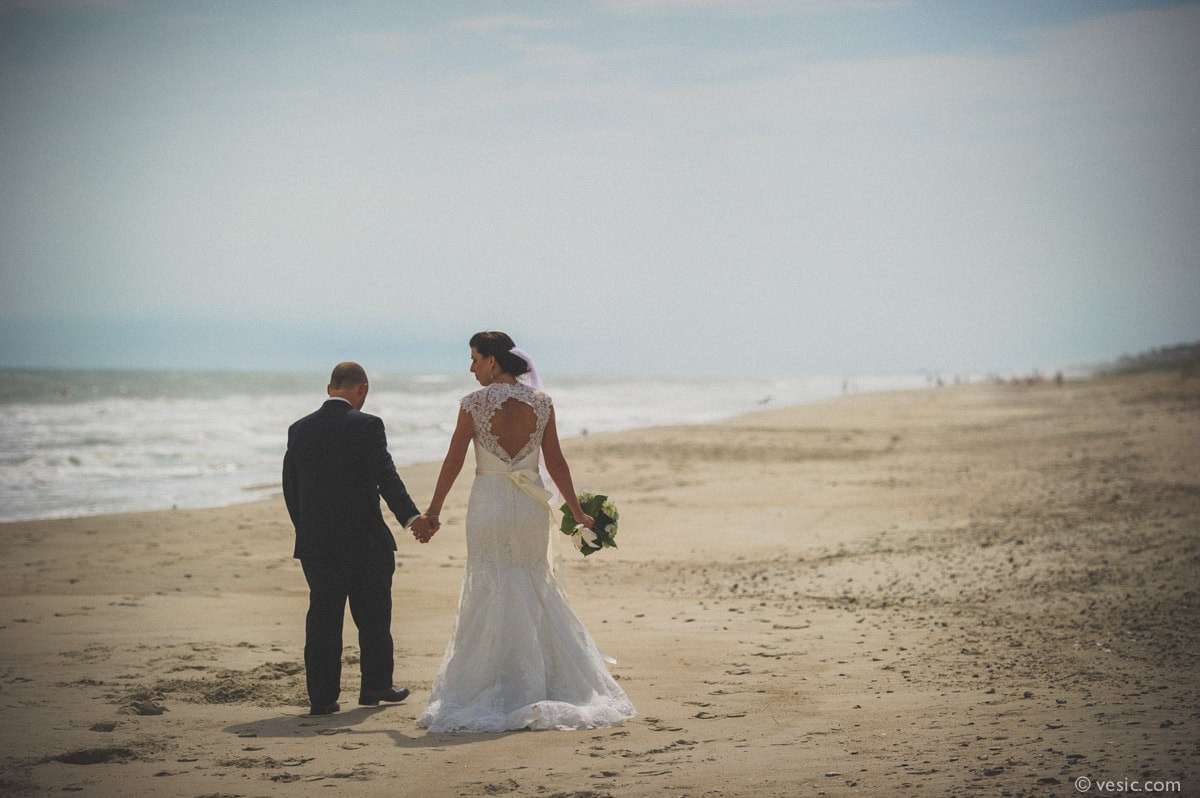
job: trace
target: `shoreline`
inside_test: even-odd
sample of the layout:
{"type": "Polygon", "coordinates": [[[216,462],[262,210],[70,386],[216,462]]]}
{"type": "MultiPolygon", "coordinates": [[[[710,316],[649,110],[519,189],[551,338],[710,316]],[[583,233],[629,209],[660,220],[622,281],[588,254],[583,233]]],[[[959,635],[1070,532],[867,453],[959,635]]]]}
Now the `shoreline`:
{"type": "MultiPolygon", "coordinates": [[[[291,553],[291,529],[279,497],[215,509],[165,511],[0,524],[0,692],[6,704],[0,787],[13,796],[77,790],[96,795],[297,795],[297,782],[353,796],[410,790],[425,795],[838,795],[895,793],[1072,795],[1074,778],[1180,780],[1183,795],[1199,790],[1200,599],[1193,585],[1200,541],[1200,379],[1152,374],[1030,386],[986,383],[853,395],[705,424],[607,432],[563,440],[578,488],[607,492],[621,507],[620,547],[583,560],[559,540],[568,594],[640,713],[625,726],[588,732],[430,735],[414,727],[450,631],[465,552],[460,526],[470,480],[460,479],[443,512],[443,531],[425,547],[399,529],[394,619],[398,680],[415,695],[397,707],[357,708],[352,625],[348,624],[342,712],[322,719],[305,716],[302,655],[306,586],[291,553]]],[[[414,498],[430,495],[438,464],[400,468],[414,498]]]]}
{"type": "MultiPolygon", "coordinates": [[[[236,394],[216,374],[147,372],[140,383],[128,385],[118,379],[96,382],[67,374],[58,388],[17,380],[4,399],[10,401],[14,390],[41,389],[48,401],[29,405],[18,402],[0,428],[0,458],[7,461],[0,501],[0,522],[70,518],[177,509],[205,509],[249,503],[277,487],[283,452],[283,430],[322,403],[321,383],[298,383],[295,375],[266,374],[239,383],[236,394]]],[[[592,432],[651,427],[666,423],[706,423],[728,419],[766,405],[784,406],[836,396],[839,390],[877,390],[888,387],[916,388],[916,376],[870,377],[852,387],[823,376],[763,378],[740,384],[736,380],[567,378],[553,390],[560,409],[559,432],[563,439],[592,432]]],[[[466,380],[448,375],[436,383],[405,378],[389,390],[384,376],[367,408],[386,420],[393,456],[401,468],[443,458],[458,400],[471,389],[466,380]]]]}

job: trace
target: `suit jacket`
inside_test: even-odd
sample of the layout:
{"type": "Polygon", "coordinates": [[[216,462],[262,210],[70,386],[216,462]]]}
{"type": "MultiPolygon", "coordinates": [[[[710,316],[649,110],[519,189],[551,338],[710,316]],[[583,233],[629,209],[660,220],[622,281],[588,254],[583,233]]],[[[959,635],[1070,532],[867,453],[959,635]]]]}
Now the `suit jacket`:
{"type": "Polygon", "coordinates": [[[388,450],[382,419],[353,409],[348,402],[332,398],[315,412],[295,422],[288,431],[288,445],[283,464],[283,492],[296,534],[294,557],[340,559],[348,555],[376,554],[389,556],[398,547],[382,515],[379,502],[381,496],[402,524],[420,514],[398,474],[388,450]]]}

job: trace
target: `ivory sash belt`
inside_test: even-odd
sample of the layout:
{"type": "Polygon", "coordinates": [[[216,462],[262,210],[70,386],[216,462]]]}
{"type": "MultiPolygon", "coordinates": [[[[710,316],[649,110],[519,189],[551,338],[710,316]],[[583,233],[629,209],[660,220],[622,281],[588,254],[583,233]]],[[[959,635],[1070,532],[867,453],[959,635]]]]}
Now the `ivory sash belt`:
{"type": "Polygon", "coordinates": [[[476,469],[476,475],[500,475],[506,477],[520,490],[545,508],[549,521],[553,521],[552,509],[549,504],[549,500],[552,496],[551,492],[538,485],[539,473],[531,469],[523,469],[515,471],[499,470],[490,470],[476,469]]]}

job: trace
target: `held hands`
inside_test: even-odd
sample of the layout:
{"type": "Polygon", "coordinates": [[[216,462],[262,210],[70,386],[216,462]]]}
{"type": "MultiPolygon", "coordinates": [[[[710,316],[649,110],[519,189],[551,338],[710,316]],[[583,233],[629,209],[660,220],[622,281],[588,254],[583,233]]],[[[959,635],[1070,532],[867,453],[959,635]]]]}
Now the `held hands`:
{"type": "Polygon", "coordinates": [[[414,537],[419,543],[427,543],[440,528],[440,524],[438,517],[424,513],[414,520],[410,527],[414,537]]]}

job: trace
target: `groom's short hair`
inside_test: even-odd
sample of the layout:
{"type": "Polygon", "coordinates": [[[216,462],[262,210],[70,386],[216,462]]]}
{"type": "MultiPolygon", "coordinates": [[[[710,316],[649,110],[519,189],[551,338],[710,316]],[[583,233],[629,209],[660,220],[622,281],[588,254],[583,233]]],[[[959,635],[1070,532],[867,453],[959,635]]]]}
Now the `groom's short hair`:
{"type": "Polygon", "coordinates": [[[335,390],[354,387],[368,382],[366,373],[362,366],[354,362],[343,362],[335,366],[330,376],[330,388],[335,390]]]}

